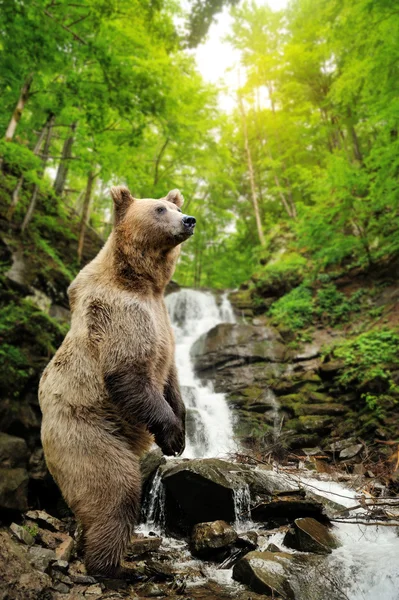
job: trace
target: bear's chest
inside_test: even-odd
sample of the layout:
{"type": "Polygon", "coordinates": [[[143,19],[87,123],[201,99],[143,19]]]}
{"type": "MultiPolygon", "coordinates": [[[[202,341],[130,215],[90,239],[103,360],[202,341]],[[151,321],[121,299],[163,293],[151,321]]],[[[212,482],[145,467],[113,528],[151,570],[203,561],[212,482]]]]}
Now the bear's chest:
{"type": "Polygon", "coordinates": [[[154,368],[156,377],[160,383],[164,383],[167,378],[173,361],[174,349],[174,337],[169,318],[165,306],[157,306],[156,309],[151,311],[155,344],[154,361],[154,368]]]}

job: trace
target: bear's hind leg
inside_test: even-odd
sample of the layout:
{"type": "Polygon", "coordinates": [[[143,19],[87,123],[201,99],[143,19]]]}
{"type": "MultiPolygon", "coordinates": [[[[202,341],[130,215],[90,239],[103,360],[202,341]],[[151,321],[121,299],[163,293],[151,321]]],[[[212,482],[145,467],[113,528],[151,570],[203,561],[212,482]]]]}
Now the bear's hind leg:
{"type": "Polygon", "coordinates": [[[119,476],[117,481],[110,477],[108,483],[108,487],[90,506],[86,505],[83,511],[75,511],[83,524],[83,531],[85,563],[88,574],[95,576],[122,578],[126,576],[120,566],[121,561],[124,556],[134,530],[134,526],[139,515],[140,506],[141,480],[139,470],[132,461],[129,472],[125,471],[123,481],[119,476]]]}
{"type": "Polygon", "coordinates": [[[115,507],[114,512],[108,512],[95,518],[87,529],[84,530],[84,551],[86,568],[89,575],[109,577],[118,577],[121,572],[120,563],[126,551],[130,539],[133,533],[134,524],[136,520],[137,512],[135,509],[135,502],[132,498],[131,504],[125,503],[115,507]]]}

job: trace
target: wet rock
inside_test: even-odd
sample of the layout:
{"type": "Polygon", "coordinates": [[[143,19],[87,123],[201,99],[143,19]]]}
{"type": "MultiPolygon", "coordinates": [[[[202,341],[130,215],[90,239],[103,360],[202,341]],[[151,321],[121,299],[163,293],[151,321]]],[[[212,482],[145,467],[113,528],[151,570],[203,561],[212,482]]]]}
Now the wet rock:
{"type": "Polygon", "coordinates": [[[275,544],[271,543],[267,546],[266,551],[266,552],[270,552],[274,553],[277,552],[281,552],[281,551],[275,544]]]}
{"type": "Polygon", "coordinates": [[[52,563],[56,561],[56,555],[52,550],[38,546],[34,546],[29,549],[29,559],[34,568],[42,572],[48,572],[49,568],[52,563]]]}
{"type": "Polygon", "coordinates": [[[312,517],[319,520],[326,521],[323,504],[315,501],[298,496],[288,495],[290,496],[282,496],[273,498],[270,502],[259,503],[251,512],[251,516],[255,521],[270,522],[277,525],[289,523],[296,519],[304,517],[312,517]]]}
{"type": "Polygon", "coordinates": [[[25,467],[27,462],[28,452],[27,444],[24,439],[13,436],[0,432],[0,468],[8,468],[25,467]]]}
{"type": "Polygon", "coordinates": [[[148,552],[156,552],[160,547],[163,541],[161,537],[152,536],[150,537],[146,537],[137,537],[130,540],[129,546],[127,554],[128,557],[136,557],[148,552]]]}
{"type": "Polygon", "coordinates": [[[281,598],[285,600],[342,600],[345,595],[342,591],[345,587],[342,582],[341,574],[336,572],[326,561],[326,557],[314,555],[298,555],[279,552],[251,552],[241,559],[233,568],[233,575],[234,579],[249,586],[255,592],[276,598],[281,598]]]}
{"type": "Polygon", "coordinates": [[[161,450],[158,448],[145,454],[140,461],[140,467],[142,482],[143,490],[147,485],[147,484],[155,474],[158,468],[167,462],[161,450]]]}
{"type": "Polygon", "coordinates": [[[39,526],[54,532],[59,531],[63,531],[65,528],[63,522],[42,510],[31,510],[26,513],[26,517],[29,519],[37,522],[39,526]]]}
{"type": "Polygon", "coordinates": [[[35,540],[34,538],[25,527],[20,526],[15,523],[10,524],[10,529],[16,538],[21,542],[28,546],[32,546],[34,544],[35,540]]]}
{"type": "Polygon", "coordinates": [[[192,531],[190,543],[191,552],[195,555],[203,558],[212,556],[216,550],[227,547],[234,543],[237,539],[237,534],[233,527],[221,519],[217,521],[201,523],[195,525],[192,531]]]}
{"type": "Polygon", "coordinates": [[[168,527],[175,531],[184,532],[191,530],[192,526],[198,523],[222,520],[229,522],[235,521],[236,516],[236,506],[235,499],[238,493],[246,488],[250,495],[265,494],[271,495],[275,493],[297,489],[296,485],[287,481],[285,477],[267,469],[254,469],[246,465],[240,465],[218,459],[195,459],[182,461],[178,465],[169,467],[164,471],[163,480],[166,492],[166,518],[168,527]]]}
{"type": "Polygon", "coordinates": [[[363,448],[363,444],[354,444],[340,451],[339,458],[342,460],[346,460],[351,459],[358,455],[362,450],[363,448]]]}
{"type": "Polygon", "coordinates": [[[27,498],[28,488],[28,475],[26,470],[22,468],[9,469],[5,468],[0,468],[0,509],[4,509],[23,512],[28,509],[28,502],[27,498]]]}
{"type": "Polygon", "coordinates": [[[258,552],[257,551],[249,553],[240,560],[233,568],[233,578],[238,581],[247,585],[257,593],[281,597],[285,599],[294,599],[295,595],[288,581],[287,574],[286,562],[291,560],[292,556],[286,553],[258,552]]]}
{"type": "Polygon", "coordinates": [[[236,365],[251,362],[267,361],[276,362],[284,362],[286,354],[286,348],[278,331],[270,327],[257,327],[245,324],[220,324],[199,338],[192,347],[191,352],[195,365],[196,370],[201,373],[212,369],[234,360],[236,365]]]}
{"type": "Polygon", "coordinates": [[[284,539],[284,543],[287,547],[306,552],[312,552],[318,554],[327,554],[331,553],[333,549],[339,547],[335,538],[328,530],[327,527],[312,518],[304,518],[300,519],[296,519],[293,525],[287,533],[284,539]]]}
{"type": "Polygon", "coordinates": [[[236,541],[236,546],[240,547],[244,547],[249,550],[253,550],[257,549],[258,545],[258,535],[256,531],[250,531],[243,533],[239,534],[236,541]]]}
{"type": "Polygon", "coordinates": [[[6,531],[0,531],[0,598],[7,600],[44,600],[45,597],[51,598],[50,588],[52,584],[50,577],[48,575],[36,570],[30,563],[26,547],[15,541],[11,537],[6,531]]]}

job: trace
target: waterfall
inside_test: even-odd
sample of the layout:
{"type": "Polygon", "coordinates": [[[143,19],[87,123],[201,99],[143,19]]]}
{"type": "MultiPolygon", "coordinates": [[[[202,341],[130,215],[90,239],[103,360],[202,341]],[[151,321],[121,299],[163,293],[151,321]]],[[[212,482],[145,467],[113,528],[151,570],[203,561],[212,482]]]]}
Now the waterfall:
{"type": "Polygon", "coordinates": [[[219,307],[214,296],[211,292],[183,289],[166,296],[166,303],[170,316],[176,339],[176,361],[183,398],[187,409],[187,424],[186,447],[183,457],[190,458],[200,458],[224,456],[237,449],[234,440],[232,418],[224,394],[214,392],[211,383],[203,384],[196,378],[190,352],[192,346],[199,336],[205,333],[218,324],[225,322],[234,322],[234,314],[226,292],[222,297],[219,307]]]}
{"type": "Polygon", "coordinates": [[[152,482],[151,487],[146,496],[142,508],[143,521],[146,525],[140,529],[143,531],[152,531],[160,534],[163,533],[165,525],[165,489],[162,482],[162,475],[160,469],[158,469],[152,482]]]}

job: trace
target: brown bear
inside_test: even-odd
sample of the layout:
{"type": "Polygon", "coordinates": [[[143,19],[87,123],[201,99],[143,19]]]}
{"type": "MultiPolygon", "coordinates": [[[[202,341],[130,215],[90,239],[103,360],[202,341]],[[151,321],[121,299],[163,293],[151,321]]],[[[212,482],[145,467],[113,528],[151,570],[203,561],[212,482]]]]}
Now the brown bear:
{"type": "Polygon", "coordinates": [[[181,455],[185,444],[185,409],[180,393],[174,358],[174,338],[163,297],[165,287],[172,277],[182,242],[194,233],[195,219],[181,213],[183,198],[178,190],[172,190],[165,198],[135,200],[126,187],[115,187],[110,191],[114,202],[114,228],[108,240],[95,259],[82,269],[68,290],[72,316],[71,327],[62,344],[42,375],[39,388],[39,399],[43,417],[41,436],[47,464],[65,499],[82,525],[86,567],[90,574],[111,577],[129,576],[120,565],[139,513],[141,486],[139,458],[155,441],[166,455],[181,455]]]}

